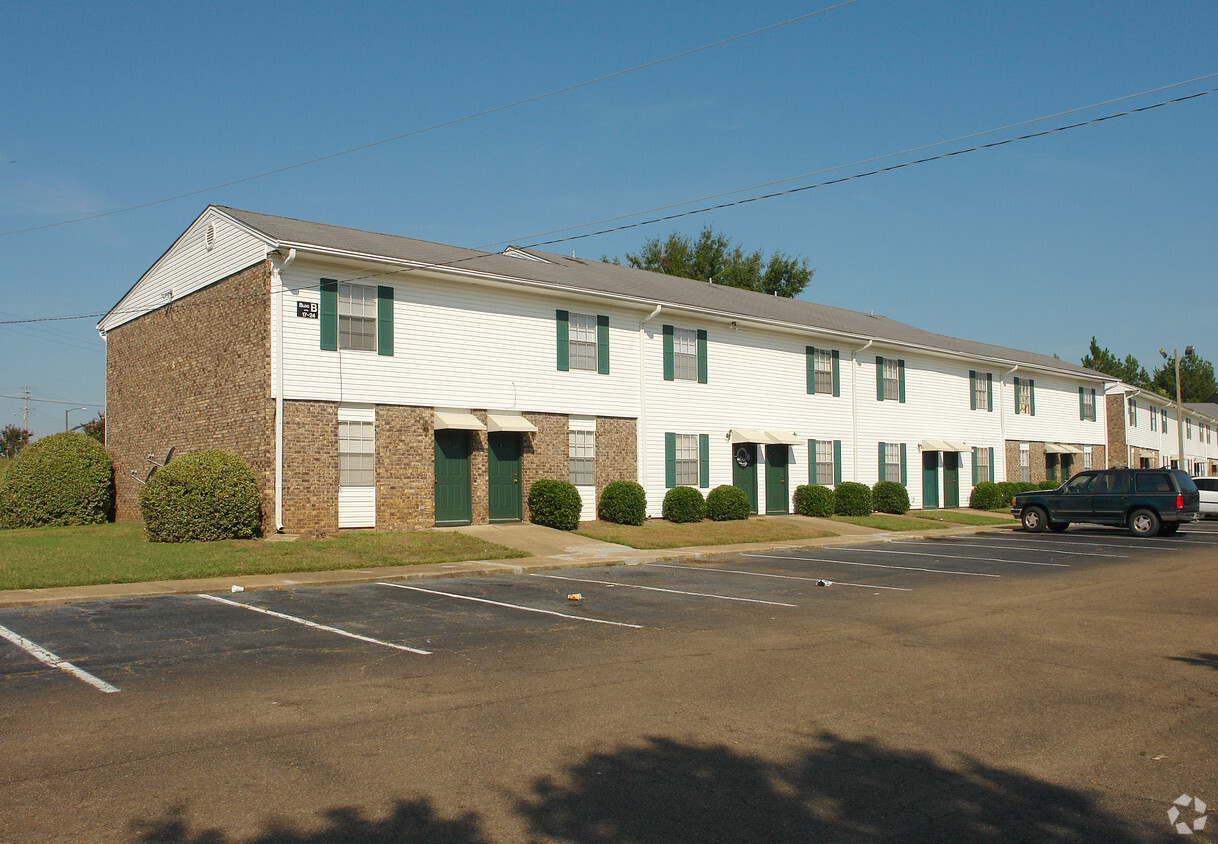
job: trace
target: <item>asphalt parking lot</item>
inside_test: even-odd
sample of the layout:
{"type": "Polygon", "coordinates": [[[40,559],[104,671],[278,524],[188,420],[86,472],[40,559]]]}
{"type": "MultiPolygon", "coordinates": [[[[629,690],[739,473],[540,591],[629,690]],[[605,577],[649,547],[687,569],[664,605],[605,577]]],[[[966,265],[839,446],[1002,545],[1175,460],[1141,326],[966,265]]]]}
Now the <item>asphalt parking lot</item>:
{"type": "Polygon", "coordinates": [[[1168,841],[1167,809],[1182,792],[1218,800],[1218,612],[1218,523],[1199,523],[1170,538],[1136,539],[1122,530],[1075,528],[1061,535],[998,531],[940,538],[772,550],[644,565],[562,569],[527,574],[125,599],[0,610],[0,733],[0,840],[184,842],[461,841],[1168,841]]]}

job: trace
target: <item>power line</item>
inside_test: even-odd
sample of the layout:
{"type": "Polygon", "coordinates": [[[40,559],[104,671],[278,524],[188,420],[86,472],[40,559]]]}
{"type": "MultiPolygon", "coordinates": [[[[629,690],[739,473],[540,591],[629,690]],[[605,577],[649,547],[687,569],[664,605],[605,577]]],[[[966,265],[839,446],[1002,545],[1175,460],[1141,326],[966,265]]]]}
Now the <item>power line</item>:
{"type": "MultiPolygon", "coordinates": [[[[1140,113],[1218,93],[1218,87],[1149,105],[1024,135],[970,147],[807,185],[725,203],[713,205],[590,232],[528,244],[523,248],[533,248],[572,241],[770,199],[865,178],[917,165],[925,164],[957,156],[1038,138],[1140,113]]],[[[349,277],[347,281],[384,277],[423,270],[449,267],[484,258],[487,253],[479,252],[472,255],[444,262],[427,263],[419,266],[399,268],[349,277]]],[[[110,314],[141,313],[148,309],[142,307],[109,311],[13,320],[0,320],[0,326],[6,325],[89,318],[97,319],[110,314]]],[[[596,223],[589,223],[570,228],[582,228],[596,223]]],[[[265,294],[243,294],[240,298],[265,294]]],[[[998,130],[989,130],[971,137],[989,133],[998,130]]],[[[1026,125],[1034,120],[1012,125],[1026,125]]],[[[948,141],[923,147],[937,146],[948,141]]]]}
{"type": "Polygon", "coordinates": [[[630,74],[799,22],[856,3],[860,0],[843,0],[837,4],[743,33],[614,72],[480,111],[310,159],[226,182],[122,208],[66,220],[4,232],[0,232],[3,237],[85,222],[147,208],[249,182],[327,161],[525,105],[630,74]]]}

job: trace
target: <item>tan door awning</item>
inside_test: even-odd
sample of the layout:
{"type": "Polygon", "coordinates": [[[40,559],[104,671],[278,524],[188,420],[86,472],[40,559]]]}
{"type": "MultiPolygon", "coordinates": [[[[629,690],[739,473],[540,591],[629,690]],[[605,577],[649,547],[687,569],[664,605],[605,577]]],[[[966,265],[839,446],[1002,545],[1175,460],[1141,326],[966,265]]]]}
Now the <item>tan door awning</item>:
{"type": "Polygon", "coordinates": [[[933,439],[924,439],[919,444],[920,450],[925,451],[952,452],[967,452],[971,450],[968,445],[960,441],[933,439]]]}
{"type": "Polygon", "coordinates": [[[965,443],[960,441],[946,440],[943,442],[948,446],[947,451],[960,452],[970,452],[972,448],[965,443]]]}
{"type": "Polygon", "coordinates": [[[487,415],[487,432],[508,432],[531,433],[537,432],[537,428],[520,414],[495,411],[490,411],[487,415]]]}
{"type": "Polygon", "coordinates": [[[730,440],[733,444],[740,443],[761,443],[763,444],[773,442],[765,432],[753,429],[741,428],[734,428],[729,431],[730,440]]]}
{"type": "Polygon", "coordinates": [[[486,430],[486,426],[468,411],[446,410],[435,410],[434,415],[434,426],[436,430],[449,429],[472,430],[486,430]]]}
{"type": "Polygon", "coordinates": [[[795,446],[804,444],[804,440],[800,439],[794,432],[788,431],[766,431],[765,433],[770,437],[770,441],[777,444],[783,444],[795,446]]]}
{"type": "Polygon", "coordinates": [[[1046,442],[1045,447],[1045,452],[1052,454],[1083,454],[1082,449],[1067,444],[1046,442]]]}

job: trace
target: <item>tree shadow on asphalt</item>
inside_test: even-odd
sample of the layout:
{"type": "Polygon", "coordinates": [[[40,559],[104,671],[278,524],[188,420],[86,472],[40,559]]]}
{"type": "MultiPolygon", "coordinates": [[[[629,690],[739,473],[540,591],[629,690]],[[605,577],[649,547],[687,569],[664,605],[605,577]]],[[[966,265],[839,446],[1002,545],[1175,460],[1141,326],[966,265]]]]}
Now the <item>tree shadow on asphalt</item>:
{"type": "Polygon", "coordinates": [[[1210,653],[1196,651],[1190,656],[1169,657],[1171,660],[1213,669],[1218,671],[1218,653],[1210,653]]]}
{"type": "MultiPolygon", "coordinates": [[[[603,844],[678,842],[877,842],[881,841],[1056,842],[1104,841],[1113,844],[1142,840],[1117,818],[1103,812],[1088,794],[964,757],[946,766],[927,753],[891,748],[873,739],[849,740],[824,731],[794,761],[772,762],[720,744],[695,744],[655,737],[606,752],[592,753],[557,776],[538,778],[516,800],[514,810],[531,831],[530,840],[603,844]]],[[[191,831],[181,807],[160,820],[135,822],[131,827],[143,844],[328,844],[332,842],[444,842],[478,844],[489,841],[476,814],[449,819],[438,816],[428,800],[400,800],[384,818],[368,818],[355,808],[330,809],[322,826],[306,831],[281,821],[268,821],[263,834],[236,840],[216,830],[191,831]]]]}

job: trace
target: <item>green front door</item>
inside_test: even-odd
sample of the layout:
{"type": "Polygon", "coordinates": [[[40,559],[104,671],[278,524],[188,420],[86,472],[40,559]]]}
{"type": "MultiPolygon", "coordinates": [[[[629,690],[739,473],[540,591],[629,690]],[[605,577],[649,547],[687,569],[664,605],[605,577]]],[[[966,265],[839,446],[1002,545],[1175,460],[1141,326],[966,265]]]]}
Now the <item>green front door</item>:
{"type": "Polygon", "coordinates": [[[469,436],[466,430],[442,429],[435,432],[435,520],[437,525],[453,525],[470,524],[472,520],[472,505],[469,436]]]}
{"type": "Polygon", "coordinates": [[[943,452],[944,466],[944,508],[956,508],[960,506],[959,499],[959,454],[955,452],[943,452]]]}
{"type": "Polygon", "coordinates": [[[766,446],[766,510],[766,514],[784,514],[789,513],[788,472],[789,446],[782,444],[771,444],[766,446]]]}
{"type": "Polygon", "coordinates": [[[923,469],[923,509],[936,509],[939,505],[938,491],[939,485],[939,452],[933,451],[924,451],[922,455],[923,469]]]}
{"type": "Polygon", "coordinates": [[[489,520],[493,522],[521,521],[522,517],[521,472],[521,435],[516,433],[497,432],[488,434],[488,476],[489,520]]]}
{"type": "Polygon", "coordinates": [[[733,449],[733,485],[741,489],[748,495],[751,513],[755,514],[759,512],[757,476],[757,446],[753,443],[736,443],[733,449]]]}

